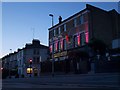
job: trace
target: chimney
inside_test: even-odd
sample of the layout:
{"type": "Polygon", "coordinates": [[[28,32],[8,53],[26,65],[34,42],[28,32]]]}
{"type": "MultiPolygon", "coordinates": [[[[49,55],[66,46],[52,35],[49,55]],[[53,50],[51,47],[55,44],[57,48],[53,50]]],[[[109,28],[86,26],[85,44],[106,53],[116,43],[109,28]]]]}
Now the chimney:
{"type": "Polygon", "coordinates": [[[60,15],[59,17],[59,23],[63,22],[62,21],[62,17],[60,15]]]}
{"type": "Polygon", "coordinates": [[[36,39],[33,39],[32,42],[33,45],[40,45],[40,41],[36,39]]]}

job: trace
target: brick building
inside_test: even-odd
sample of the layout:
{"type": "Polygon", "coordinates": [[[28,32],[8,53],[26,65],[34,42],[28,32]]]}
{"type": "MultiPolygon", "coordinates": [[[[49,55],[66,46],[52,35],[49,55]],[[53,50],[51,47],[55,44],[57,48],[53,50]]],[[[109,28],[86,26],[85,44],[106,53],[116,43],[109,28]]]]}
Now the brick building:
{"type": "Polygon", "coordinates": [[[120,14],[118,14],[115,10],[107,11],[101,9],[90,5],[86,4],[86,8],[81,11],[62,21],[61,15],[59,18],[59,23],[50,28],[49,29],[49,40],[50,56],[52,61],[54,59],[55,72],[75,72],[86,73],[90,70],[89,68],[90,64],[89,61],[89,57],[93,54],[91,49],[92,48],[88,47],[88,43],[91,42],[92,39],[96,39],[100,40],[104,43],[106,44],[107,48],[119,48],[120,46],[120,44],[116,44],[119,42],[120,36],[119,34],[120,30],[120,14]],[[53,57],[52,59],[52,55],[53,53],[53,57]]]}

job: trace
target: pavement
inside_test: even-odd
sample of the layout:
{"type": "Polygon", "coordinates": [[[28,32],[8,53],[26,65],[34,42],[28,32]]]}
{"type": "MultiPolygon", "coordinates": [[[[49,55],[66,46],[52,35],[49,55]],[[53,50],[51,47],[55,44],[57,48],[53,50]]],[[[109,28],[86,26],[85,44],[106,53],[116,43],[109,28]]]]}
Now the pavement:
{"type": "Polygon", "coordinates": [[[43,89],[47,89],[47,90],[51,88],[54,89],[62,89],[62,90],[66,88],[69,89],[77,89],[79,88],[81,90],[91,90],[89,89],[94,90],[120,90],[120,74],[118,73],[100,73],[102,74],[98,73],[100,74],[81,74],[73,75],[75,74],[67,75],[56,75],[53,77],[49,75],[49,76],[34,77],[28,78],[18,78],[6,79],[2,80],[2,87],[3,89],[1,90],[11,90],[16,89],[14,90],[23,89],[38,89],[42,90],[43,89]]]}

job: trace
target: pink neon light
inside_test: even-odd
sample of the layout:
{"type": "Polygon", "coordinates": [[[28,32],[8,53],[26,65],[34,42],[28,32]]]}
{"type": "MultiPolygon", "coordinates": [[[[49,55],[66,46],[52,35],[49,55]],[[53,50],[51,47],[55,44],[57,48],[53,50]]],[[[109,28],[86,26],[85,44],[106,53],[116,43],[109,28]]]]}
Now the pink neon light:
{"type": "Polygon", "coordinates": [[[66,35],[66,41],[69,42],[69,37],[70,36],[66,35]]]}
{"type": "Polygon", "coordinates": [[[57,52],[58,46],[58,42],[56,41],[55,46],[57,52]]]}
{"type": "Polygon", "coordinates": [[[50,45],[50,52],[52,52],[52,45],[50,45]]]}
{"type": "Polygon", "coordinates": [[[77,36],[78,45],[80,45],[80,35],[77,36]]]}
{"type": "Polygon", "coordinates": [[[85,33],[86,43],[90,42],[89,41],[89,33],[87,32],[85,33]]]}

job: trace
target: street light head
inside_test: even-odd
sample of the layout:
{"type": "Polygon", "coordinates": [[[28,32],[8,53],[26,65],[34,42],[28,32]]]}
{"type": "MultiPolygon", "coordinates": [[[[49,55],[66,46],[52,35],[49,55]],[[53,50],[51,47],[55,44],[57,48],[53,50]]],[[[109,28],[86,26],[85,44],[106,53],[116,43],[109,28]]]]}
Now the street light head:
{"type": "Polygon", "coordinates": [[[53,17],[53,14],[49,14],[49,16],[53,17]]]}

